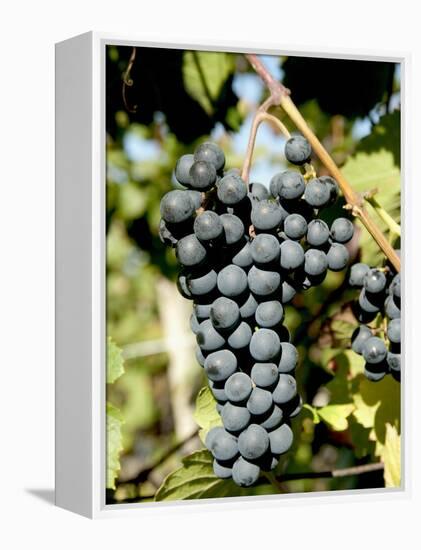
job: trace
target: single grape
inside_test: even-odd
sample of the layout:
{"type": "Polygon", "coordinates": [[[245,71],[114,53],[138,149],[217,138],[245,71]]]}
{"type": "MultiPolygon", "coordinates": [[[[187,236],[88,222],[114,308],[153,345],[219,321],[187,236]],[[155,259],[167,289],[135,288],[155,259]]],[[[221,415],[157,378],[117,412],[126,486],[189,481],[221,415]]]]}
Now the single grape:
{"type": "Polygon", "coordinates": [[[199,346],[196,346],[195,353],[196,358],[198,362],[201,367],[204,367],[205,359],[204,355],[203,355],[202,351],[199,346]]]}
{"type": "Polygon", "coordinates": [[[367,313],[378,313],[380,310],[380,305],[377,300],[373,299],[373,295],[368,296],[364,288],[360,293],[358,300],[359,305],[362,310],[367,313]]]}
{"type": "Polygon", "coordinates": [[[223,169],[225,164],[225,156],[222,150],[219,146],[214,143],[210,142],[205,142],[197,146],[199,147],[195,150],[194,157],[194,161],[205,161],[212,164],[215,168],[217,172],[223,169]]]}
{"type": "Polygon", "coordinates": [[[223,424],[225,428],[228,432],[237,433],[241,432],[249,425],[251,417],[249,410],[245,407],[234,405],[229,402],[226,402],[222,409],[221,416],[223,424]]]}
{"type": "Polygon", "coordinates": [[[303,406],[303,401],[300,395],[297,394],[291,401],[286,404],[282,406],[285,413],[289,418],[293,418],[297,416],[301,411],[303,406]]]}
{"type": "Polygon", "coordinates": [[[331,271],[340,271],[345,268],[349,261],[349,253],[347,249],[343,244],[337,243],[333,243],[330,247],[327,256],[328,266],[331,271]]]}
{"type": "Polygon", "coordinates": [[[270,234],[261,233],[255,237],[251,243],[250,247],[250,251],[252,258],[256,264],[267,264],[275,261],[279,258],[280,252],[280,246],[278,241],[276,237],[270,234]]]}
{"type": "Polygon", "coordinates": [[[401,327],[400,318],[395,318],[390,321],[387,328],[387,335],[391,343],[397,344],[401,342],[401,327]]]}
{"type": "Polygon", "coordinates": [[[401,297],[401,281],[400,274],[397,274],[393,279],[390,285],[390,290],[397,303],[401,303],[399,301],[401,297]]]}
{"type": "Polygon", "coordinates": [[[295,213],[293,214],[289,214],[284,221],[284,231],[287,237],[294,240],[299,240],[306,234],[307,228],[307,223],[304,217],[300,214],[295,213]]]}
{"type": "Polygon", "coordinates": [[[210,379],[208,380],[209,386],[213,395],[218,402],[222,404],[227,402],[228,400],[224,387],[225,382],[224,381],[220,382],[215,382],[210,379]]]}
{"type": "Polygon", "coordinates": [[[225,330],[234,328],[240,323],[240,310],[238,304],[229,298],[223,297],[219,297],[213,303],[210,310],[210,318],[214,327],[218,330],[225,330]]]}
{"type": "Polygon", "coordinates": [[[388,352],[386,358],[387,363],[389,367],[392,371],[400,372],[401,370],[401,355],[390,352],[388,352]]]}
{"type": "Polygon", "coordinates": [[[191,201],[194,206],[194,209],[197,210],[201,207],[202,203],[202,194],[200,191],[194,190],[186,190],[185,192],[189,197],[191,201]]]}
{"type": "Polygon", "coordinates": [[[220,181],[218,186],[217,193],[218,198],[224,205],[231,206],[235,205],[242,201],[246,197],[247,193],[247,187],[246,183],[242,180],[240,176],[235,174],[230,174],[224,176],[220,181]]]}
{"type": "Polygon", "coordinates": [[[188,194],[181,190],[174,190],[165,194],[160,203],[160,213],[165,222],[176,224],[180,223],[188,219],[194,214],[195,210],[194,206],[188,194]]]}
{"type": "Polygon", "coordinates": [[[374,370],[372,369],[373,365],[367,363],[364,368],[364,375],[366,376],[368,380],[375,382],[382,380],[387,372],[386,370],[374,370]]]}
{"type": "Polygon", "coordinates": [[[354,352],[360,355],[362,354],[364,344],[368,339],[372,337],[372,333],[370,329],[365,325],[361,325],[354,330],[351,337],[351,347],[354,352]]]}
{"type": "Polygon", "coordinates": [[[351,286],[359,288],[363,286],[365,277],[370,269],[368,265],[363,263],[356,263],[351,267],[349,279],[349,283],[351,286]]]}
{"type": "Polygon", "coordinates": [[[279,196],[281,199],[290,200],[298,199],[304,193],[305,187],[305,181],[303,177],[298,171],[289,170],[284,172],[273,175],[270,185],[271,187],[276,193],[275,197],[279,196]]]}
{"type": "Polygon", "coordinates": [[[199,191],[204,192],[210,190],[215,184],[217,177],[215,167],[211,163],[204,161],[195,161],[192,165],[189,172],[191,180],[191,187],[199,191]]]}
{"type": "Polygon", "coordinates": [[[296,368],[298,361],[298,352],[296,347],[292,344],[288,342],[281,342],[281,354],[280,359],[278,365],[278,373],[288,373],[292,371],[296,368]]]}
{"type": "Polygon", "coordinates": [[[259,362],[269,362],[273,359],[278,357],[281,347],[279,336],[272,330],[263,328],[253,333],[250,343],[250,353],[255,360],[259,362]]]}
{"type": "Polygon", "coordinates": [[[240,314],[242,319],[249,319],[256,314],[255,313],[255,312],[258,306],[258,303],[254,296],[250,293],[247,298],[240,306],[240,314]]]}
{"type": "Polygon", "coordinates": [[[288,139],[285,145],[285,156],[290,163],[297,165],[302,165],[309,161],[312,151],[310,144],[307,139],[300,135],[295,135],[288,139]]]}
{"type": "Polygon", "coordinates": [[[180,157],[177,161],[175,169],[175,177],[178,182],[182,185],[188,187],[192,186],[191,185],[190,169],[194,162],[194,155],[190,154],[187,154],[180,157]]]}
{"type": "Polygon", "coordinates": [[[247,402],[247,408],[251,414],[257,416],[262,415],[268,412],[271,408],[273,404],[272,396],[271,392],[261,388],[255,387],[252,392],[247,402]]]}
{"type": "Polygon", "coordinates": [[[193,228],[196,236],[199,240],[207,242],[216,239],[222,235],[223,231],[223,226],[219,216],[215,212],[211,211],[206,211],[196,217],[193,228]]]}
{"type": "Polygon", "coordinates": [[[348,242],[352,239],[354,232],[354,225],[349,219],[341,217],[334,220],[330,231],[332,238],[335,242],[344,244],[348,242]]]}
{"type": "Polygon", "coordinates": [[[235,350],[239,350],[244,348],[249,345],[252,335],[252,331],[250,327],[246,322],[242,321],[238,327],[228,336],[227,342],[230,347],[235,350]]]}
{"type": "Polygon", "coordinates": [[[224,231],[225,241],[227,245],[232,245],[237,243],[243,238],[245,230],[244,225],[240,218],[233,214],[222,214],[220,217],[223,227],[224,231]]]}
{"type": "Polygon", "coordinates": [[[206,445],[209,439],[209,444],[208,448],[211,452],[214,458],[220,461],[226,461],[234,459],[238,454],[238,447],[237,438],[230,434],[223,429],[217,432],[209,438],[209,437],[210,431],[206,440],[206,445]]]}
{"type": "Polygon", "coordinates": [[[309,245],[317,247],[323,246],[327,243],[330,236],[329,228],[327,224],[322,220],[318,219],[313,219],[308,225],[306,238],[309,245]]]}
{"type": "Polygon", "coordinates": [[[288,281],[286,280],[282,282],[281,289],[281,300],[283,304],[290,302],[294,297],[296,294],[296,288],[288,281]]]}
{"type": "Polygon", "coordinates": [[[272,394],[273,400],[277,405],[282,405],[287,403],[295,396],[297,392],[297,388],[296,381],[292,375],[286,374],[280,374],[278,382],[272,394]]]}
{"type": "Polygon", "coordinates": [[[384,304],[385,308],[385,312],[387,316],[390,319],[395,319],[400,318],[401,313],[399,308],[395,302],[393,296],[388,296],[386,299],[384,304]]]}
{"type": "Polygon", "coordinates": [[[271,328],[276,326],[280,324],[284,317],[284,310],[282,305],[279,301],[273,300],[260,303],[257,308],[255,314],[256,322],[260,327],[267,328],[271,328]]]}
{"type": "Polygon", "coordinates": [[[328,260],[326,255],[323,251],[316,249],[308,249],[305,253],[304,270],[307,275],[313,276],[317,276],[322,274],[326,272],[328,265],[328,260]]]}
{"type": "Polygon", "coordinates": [[[283,412],[281,408],[276,405],[274,405],[270,413],[266,416],[265,420],[261,421],[260,424],[264,429],[268,430],[272,430],[278,427],[281,423],[283,419],[283,412]]]}
{"type": "Polygon", "coordinates": [[[194,298],[190,290],[188,283],[188,276],[185,272],[181,271],[178,275],[176,284],[179,292],[183,297],[190,300],[194,299],[194,298]]]}
{"type": "Polygon", "coordinates": [[[223,347],[225,343],[225,339],[216,331],[209,319],[206,319],[200,323],[199,330],[196,336],[197,343],[203,351],[209,351],[207,352],[215,351],[223,347]]]}
{"type": "Polygon", "coordinates": [[[255,202],[253,205],[251,213],[251,220],[256,232],[275,231],[279,226],[283,219],[282,211],[277,203],[266,200],[255,202]]]}
{"type": "Polygon", "coordinates": [[[279,287],[281,283],[281,277],[278,271],[273,271],[263,270],[253,266],[248,273],[247,277],[248,281],[248,286],[252,293],[258,296],[268,296],[274,293],[279,287]]]}
{"type": "Polygon", "coordinates": [[[331,198],[331,190],[327,183],[323,179],[319,178],[313,178],[307,183],[305,191],[304,196],[305,201],[311,206],[315,208],[321,208],[325,206],[330,202],[331,198]]]}
{"type": "Polygon", "coordinates": [[[286,452],[291,448],[293,441],[293,433],[291,429],[288,424],[282,424],[281,426],[274,430],[269,433],[270,447],[271,452],[276,455],[282,454],[286,452]]]}
{"type": "Polygon", "coordinates": [[[194,306],[194,311],[196,316],[199,321],[202,321],[210,318],[210,312],[212,304],[200,304],[196,303],[194,306]]]}
{"type": "Polygon", "coordinates": [[[171,231],[166,222],[161,218],[159,226],[159,236],[162,243],[172,247],[176,246],[178,239],[171,231]]]}
{"type": "Polygon", "coordinates": [[[228,350],[220,350],[209,354],[206,358],[204,366],[206,372],[209,379],[216,382],[221,382],[226,380],[237,370],[237,360],[234,354],[228,350]]]}
{"type": "Polygon", "coordinates": [[[214,289],[216,288],[217,280],[217,273],[212,269],[206,273],[202,275],[197,276],[192,274],[187,277],[187,284],[190,291],[192,295],[196,297],[205,295],[210,293],[214,289]]]}
{"type": "Polygon", "coordinates": [[[247,461],[243,457],[239,457],[234,464],[232,470],[232,479],[238,486],[243,487],[249,487],[255,483],[258,479],[260,474],[260,468],[256,465],[247,461]]]}
{"type": "Polygon", "coordinates": [[[268,189],[262,184],[257,182],[251,184],[251,193],[253,197],[259,200],[268,200],[270,195],[268,189]]]}
{"type": "Polygon", "coordinates": [[[228,479],[232,477],[232,468],[231,468],[220,463],[215,459],[213,461],[213,469],[215,476],[221,479],[228,479]]]}
{"type": "Polygon", "coordinates": [[[246,290],[248,282],[247,275],[243,269],[233,264],[230,264],[225,267],[218,273],[217,282],[218,289],[224,297],[232,298],[241,295],[246,290]]]}
{"type": "Polygon", "coordinates": [[[206,250],[194,234],[182,238],[178,242],[176,248],[176,255],[179,262],[184,266],[191,267],[199,265],[205,260],[206,256],[206,250]]]}
{"type": "Polygon", "coordinates": [[[303,265],[304,261],[304,250],[300,244],[292,240],[286,240],[281,243],[280,248],[280,264],[283,269],[290,271],[294,270],[303,265]]]}
{"type": "Polygon", "coordinates": [[[330,196],[329,203],[332,204],[335,202],[339,194],[339,188],[337,183],[335,179],[329,176],[320,176],[318,179],[328,186],[330,196]]]}
{"type": "Polygon", "coordinates": [[[384,341],[378,337],[373,336],[366,340],[363,346],[362,354],[366,362],[372,364],[377,364],[382,362],[386,357],[387,353],[387,349],[384,341]]]}
{"type": "Polygon", "coordinates": [[[229,400],[234,403],[239,403],[246,400],[250,395],[252,391],[252,380],[247,374],[242,372],[238,372],[230,376],[225,383],[225,392],[229,400]]]}
{"type": "Polygon", "coordinates": [[[250,460],[254,460],[262,457],[269,447],[269,437],[265,429],[256,424],[251,424],[239,435],[238,442],[238,449],[243,458],[250,460]]]}
{"type": "Polygon", "coordinates": [[[385,289],[387,281],[384,273],[378,269],[370,269],[365,276],[363,281],[363,285],[366,291],[373,294],[377,294],[381,292],[385,289]]]}
{"type": "Polygon", "coordinates": [[[190,327],[193,333],[196,335],[199,330],[199,323],[196,316],[194,312],[190,315],[190,327]]]}
{"type": "Polygon", "coordinates": [[[244,269],[251,267],[253,263],[253,259],[251,253],[251,248],[249,240],[245,240],[244,244],[238,252],[234,255],[232,259],[232,263],[244,269]]]}
{"type": "Polygon", "coordinates": [[[206,448],[210,449],[210,448],[216,440],[217,436],[226,433],[223,427],[221,426],[217,426],[212,428],[208,431],[208,432],[205,439],[205,444],[206,448]]]}
{"type": "Polygon", "coordinates": [[[273,387],[277,382],[279,377],[277,365],[273,363],[255,363],[251,371],[251,379],[255,385],[263,389],[273,387]]]}

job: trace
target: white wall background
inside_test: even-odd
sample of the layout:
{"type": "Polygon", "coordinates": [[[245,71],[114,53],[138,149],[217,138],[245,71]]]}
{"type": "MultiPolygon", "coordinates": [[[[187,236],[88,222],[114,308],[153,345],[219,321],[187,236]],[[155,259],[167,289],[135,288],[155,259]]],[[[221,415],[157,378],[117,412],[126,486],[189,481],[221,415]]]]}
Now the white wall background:
{"type": "Polygon", "coordinates": [[[378,498],[377,502],[313,504],[306,498],[300,505],[253,509],[240,507],[233,511],[202,512],[198,509],[161,511],[143,516],[92,522],[53,507],[46,499],[52,499],[53,477],[53,367],[54,233],[53,190],[54,42],[91,29],[136,37],[206,41],[210,39],[238,40],[246,44],[271,42],[281,48],[298,46],[316,50],[330,47],[412,52],[414,68],[407,117],[410,124],[410,167],[415,180],[405,182],[412,188],[407,214],[413,211],[413,228],[407,232],[408,272],[415,283],[406,287],[412,313],[408,335],[418,338],[420,324],[415,314],[420,304],[420,293],[415,281],[421,272],[419,247],[420,225],[416,205],[420,200],[421,179],[416,178],[420,143],[416,130],[421,92],[419,18],[415,2],[363,1],[348,3],[327,0],[267,1],[163,1],[91,0],[31,1],[16,0],[3,3],[0,24],[0,107],[0,293],[0,389],[0,504],[1,512],[0,545],[4,548],[120,548],[140,547],[262,549],[266,546],[317,549],[398,548],[409,537],[419,542],[419,521],[421,508],[419,415],[420,407],[419,345],[412,350],[413,371],[411,379],[412,421],[409,436],[413,469],[412,498],[395,500],[378,498]]]}

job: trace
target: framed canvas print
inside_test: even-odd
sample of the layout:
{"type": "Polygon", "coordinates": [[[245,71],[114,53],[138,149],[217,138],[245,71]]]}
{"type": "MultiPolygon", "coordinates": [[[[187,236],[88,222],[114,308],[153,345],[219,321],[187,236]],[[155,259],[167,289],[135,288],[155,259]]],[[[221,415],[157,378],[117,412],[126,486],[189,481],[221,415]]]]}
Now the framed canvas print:
{"type": "Polygon", "coordinates": [[[305,495],[326,499],[368,499],[381,492],[389,496],[406,489],[403,464],[405,383],[408,375],[404,367],[404,296],[401,266],[404,262],[404,233],[401,229],[401,167],[402,113],[404,106],[405,56],[358,53],[292,51],[279,45],[256,48],[230,44],[161,44],[88,33],[56,45],[56,504],[93,518],[126,510],[158,509],[171,503],[208,505],[245,504],[259,500],[277,505],[305,495]]]}

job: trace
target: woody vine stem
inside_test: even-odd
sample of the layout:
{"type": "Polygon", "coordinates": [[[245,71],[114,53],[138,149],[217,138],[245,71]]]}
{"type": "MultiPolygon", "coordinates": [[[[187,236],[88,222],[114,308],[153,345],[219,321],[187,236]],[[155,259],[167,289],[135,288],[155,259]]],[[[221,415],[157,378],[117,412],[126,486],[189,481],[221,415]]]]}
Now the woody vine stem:
{"type": "Polygon", "coordinates": [[[276,106],[282,107],[291,120],[310,143],[313,150],[328,171],[337,181],[347,203],[346,207],[350,210],[355,217],[359,218],[385,255],[393,265],[397,272],[400,272],[400,258],[375,222],[371,218],[364,206],[364,198],[353,189],[341,172],[334,161],[308,125],[290,97],[290,91],[274,78],[257,56],[253,54],[246,54],[245,56],[255,71],[260,77],[268,88],[270,95],[258,109],[253,121],[245,159],[242,172],[243,179],[248,182],[249,175],[257,131],[260,124],[263,120],[276,124],[283,134],[288,138],[289,132],[282,123],[275,117],[267,112],[271,107],[276,106]]]}

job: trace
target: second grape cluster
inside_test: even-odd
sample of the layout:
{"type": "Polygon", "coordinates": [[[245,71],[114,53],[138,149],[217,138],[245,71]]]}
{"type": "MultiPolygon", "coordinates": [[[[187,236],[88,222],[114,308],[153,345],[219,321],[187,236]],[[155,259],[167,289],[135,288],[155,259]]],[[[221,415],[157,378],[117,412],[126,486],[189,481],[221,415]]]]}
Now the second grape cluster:
{"type": "Polygon", "coordinates": [[[353,236],[353,223],[345,217],[336,218],[330,227],[319,217],[321,209],[331,206],[337,199],[338,187],[334,179],[327,176],[308,178],[306,168],[311,155],[310,144],[301,136],[294,136],[286,143],[285,156],[289,162],[301,168],[288,170],[274,175],[268,188],[259,183],[247,185],[235,169],[224,172],[225,155],[216,144],[207,142],[200,145],[193,154],[185,155],[180,158],[175,169],[175,179],[185,188],[172,190],[162,198],[160,234],[162,241],[174,247],[181,269],[178,278],[178,289],[184,297],[193,301],[191,328],[197,339],[196,358],[205,371],[224,426],[211,429],[206,439],[206,445],[214,457],[214,473],[221,478],[231,478],[240,486],[250,486],[258,480],[261,470],[269,471],[275,468],[281,455],[289,450],[294,440],[289,421],[301,411],[301,399],[297,392],[295,372],[298,362],[298,353],[283,322],[285,305],[291,302],[296,293],[320,284],[324,279],[328,269],[339,271],[346,268],[350,256],[345,245],[353,236]]]}

